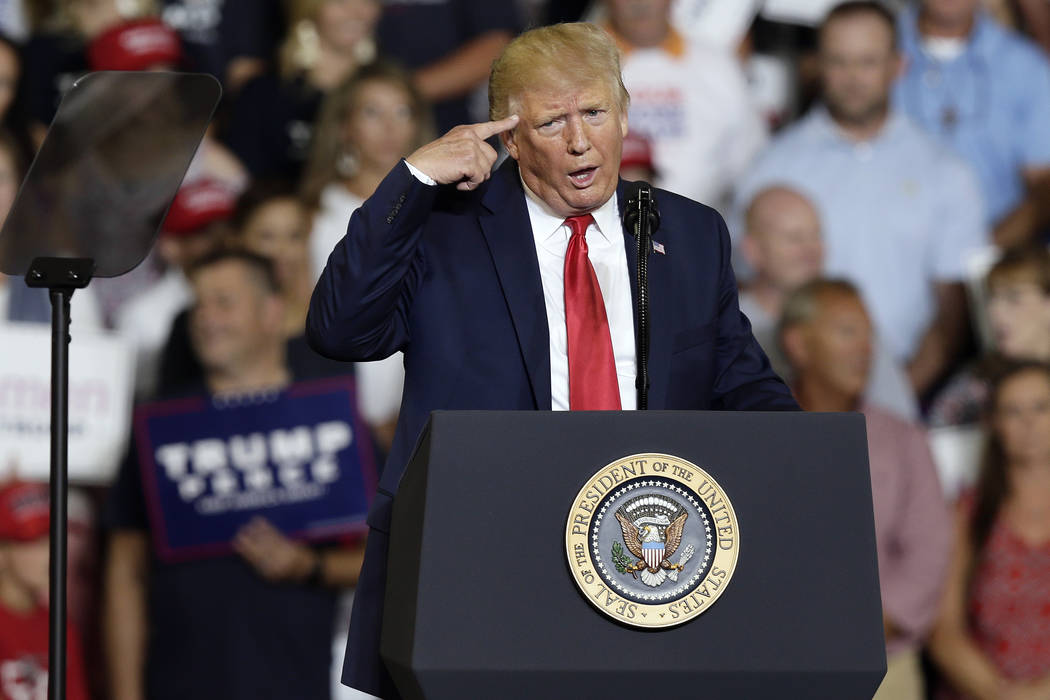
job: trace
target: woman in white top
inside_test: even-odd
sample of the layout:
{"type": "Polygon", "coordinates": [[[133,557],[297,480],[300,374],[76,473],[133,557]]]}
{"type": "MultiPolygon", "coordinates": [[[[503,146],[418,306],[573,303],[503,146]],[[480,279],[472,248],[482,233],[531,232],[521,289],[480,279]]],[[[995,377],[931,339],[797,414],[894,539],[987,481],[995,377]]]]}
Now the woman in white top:
{"type": "Polygon", "coordinates": [[[429,108],[412,85],[409,75],[400,68],[384,62],[376,62],[361,68],[350,78],[329,94],[323,105],[317,127],[312,151],[302,182],[303,199],[314,212],[311,245],[315,277],[319,276],[334,246],[345,234],[351,213],[372,194],[382,179],[398,162],[428,140],[431,135],[429,108]]]}

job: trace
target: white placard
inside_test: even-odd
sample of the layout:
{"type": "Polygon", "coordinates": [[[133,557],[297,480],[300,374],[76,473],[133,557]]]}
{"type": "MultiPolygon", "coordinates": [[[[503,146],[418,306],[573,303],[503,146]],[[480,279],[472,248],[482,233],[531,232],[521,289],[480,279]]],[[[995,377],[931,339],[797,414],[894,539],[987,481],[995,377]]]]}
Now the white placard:
{"type": "Polygon", "coordinates": [[[945,497],[950,502],[955,502],[962,493],[973,487],[976,481],[986,438],[983,430],[978,426],[947,426],[928,430],[928,440],[945,497]]]}
{"type": "Polygon", "coordinates": [[[675,0],[672,7],[672,18],[677,29],[688,36],[730,51],[735,51],[738,45],[747,33],[762,3],[761,0],[675,0]]]}
{"type": "MultiPolygon", "coordinates": [[[[133,357],[127,345],[113,334],[77,330],[75,321],[72,328],[73,340],[69,347],[69,473],[71,481],[84,484],[104,484],[111,480],[127,446],[132,401],[133,357]]],[[[0,322],[0,478],[14,470],[20,478],[47,481],[50,471],[50,435],[51,329],[48,325],[0,322]]]]}
{"type": "Polygon", "coordinates": [[[809,26],[818,26],[830,9],[841,2],[841,0],[765,0],[761,12],[762,16],[771,21],[781,22],[809,26]]]}

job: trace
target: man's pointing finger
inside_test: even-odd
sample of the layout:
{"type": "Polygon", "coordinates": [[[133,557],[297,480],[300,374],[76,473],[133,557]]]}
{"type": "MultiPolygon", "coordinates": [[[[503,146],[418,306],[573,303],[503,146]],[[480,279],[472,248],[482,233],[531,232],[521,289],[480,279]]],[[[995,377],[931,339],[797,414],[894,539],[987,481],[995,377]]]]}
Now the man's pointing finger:
{"type": "Polygon", "coordinates": [[[473,129],[475,134],[484,141],[493,136],[513,128],[518,124],[519,120],[518,115],[511,115],[501,120],[487,122],[474,125],[473,129]]]}

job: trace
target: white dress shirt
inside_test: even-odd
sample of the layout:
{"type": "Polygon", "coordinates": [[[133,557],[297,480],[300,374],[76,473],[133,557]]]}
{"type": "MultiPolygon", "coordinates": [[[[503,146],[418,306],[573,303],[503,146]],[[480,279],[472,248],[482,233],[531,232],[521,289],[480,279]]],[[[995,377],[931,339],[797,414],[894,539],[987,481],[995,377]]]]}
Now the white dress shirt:
{"type": "MultiPolygon", "coordinates": [[[[585,231],[589,259],[597,277],[604,301],[610,330],[622,410],[635,409],[637,404],[635,383],[636,365],[633,306],[624,239],[615,195],[592,213],[595,222],[585,231]]],[[[549,329],[552,409],[569,410],[569,389],[566,322],[564,292],[564,273],[565,257],[571,233],[563,218],[554,213],[525,186],[528,212],[537,252],[549,329]]]]}
{"type": "MultiPolygon", "coordinates": [[[[636,379],[636,362],[633,305],[625,247],[616,195],[592,213],[595,223],[589,226],[586,235],[589,259],[597,277],[604,301],[610,330],[622,410],[633,410],[637,408],[636,379]]],[[[564,295],[564,261],[571,232],[564,219],[556,214],[522,182],[539,264],[549,332],[552,410],[569,410],[569,394],[567,336],[564,295]]],[[[437,185],[435,180],[405,161],[414,177],[428,185],[437,185]]]]}

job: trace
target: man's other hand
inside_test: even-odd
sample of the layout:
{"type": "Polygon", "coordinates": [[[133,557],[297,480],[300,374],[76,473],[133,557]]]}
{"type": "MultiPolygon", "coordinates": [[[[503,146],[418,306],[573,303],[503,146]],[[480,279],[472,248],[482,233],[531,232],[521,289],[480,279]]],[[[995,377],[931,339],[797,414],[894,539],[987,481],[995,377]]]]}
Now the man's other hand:
{"type": "Polygon", "coordinates": [[[250,563],[263,578],[272,581],[303,581],[309,577],[315,565],[317,555],[312,549],[290,539],[284,535],[265,519],[256,517],[239,530],[233,541],[234,550],[250,563]]]}
{"type": "Polygon", "coordinates": [[[497,159],[497,153],[485,140],[515,127],[520,119],[516,114],[504,119],[476,124],[457,126],[440,138],[421,147],[406,159],[411,165],[427,175],[439,184],[456,184],[457,189],[467,191],[472,190],[489,178],[493,166],[497,159]]]}

